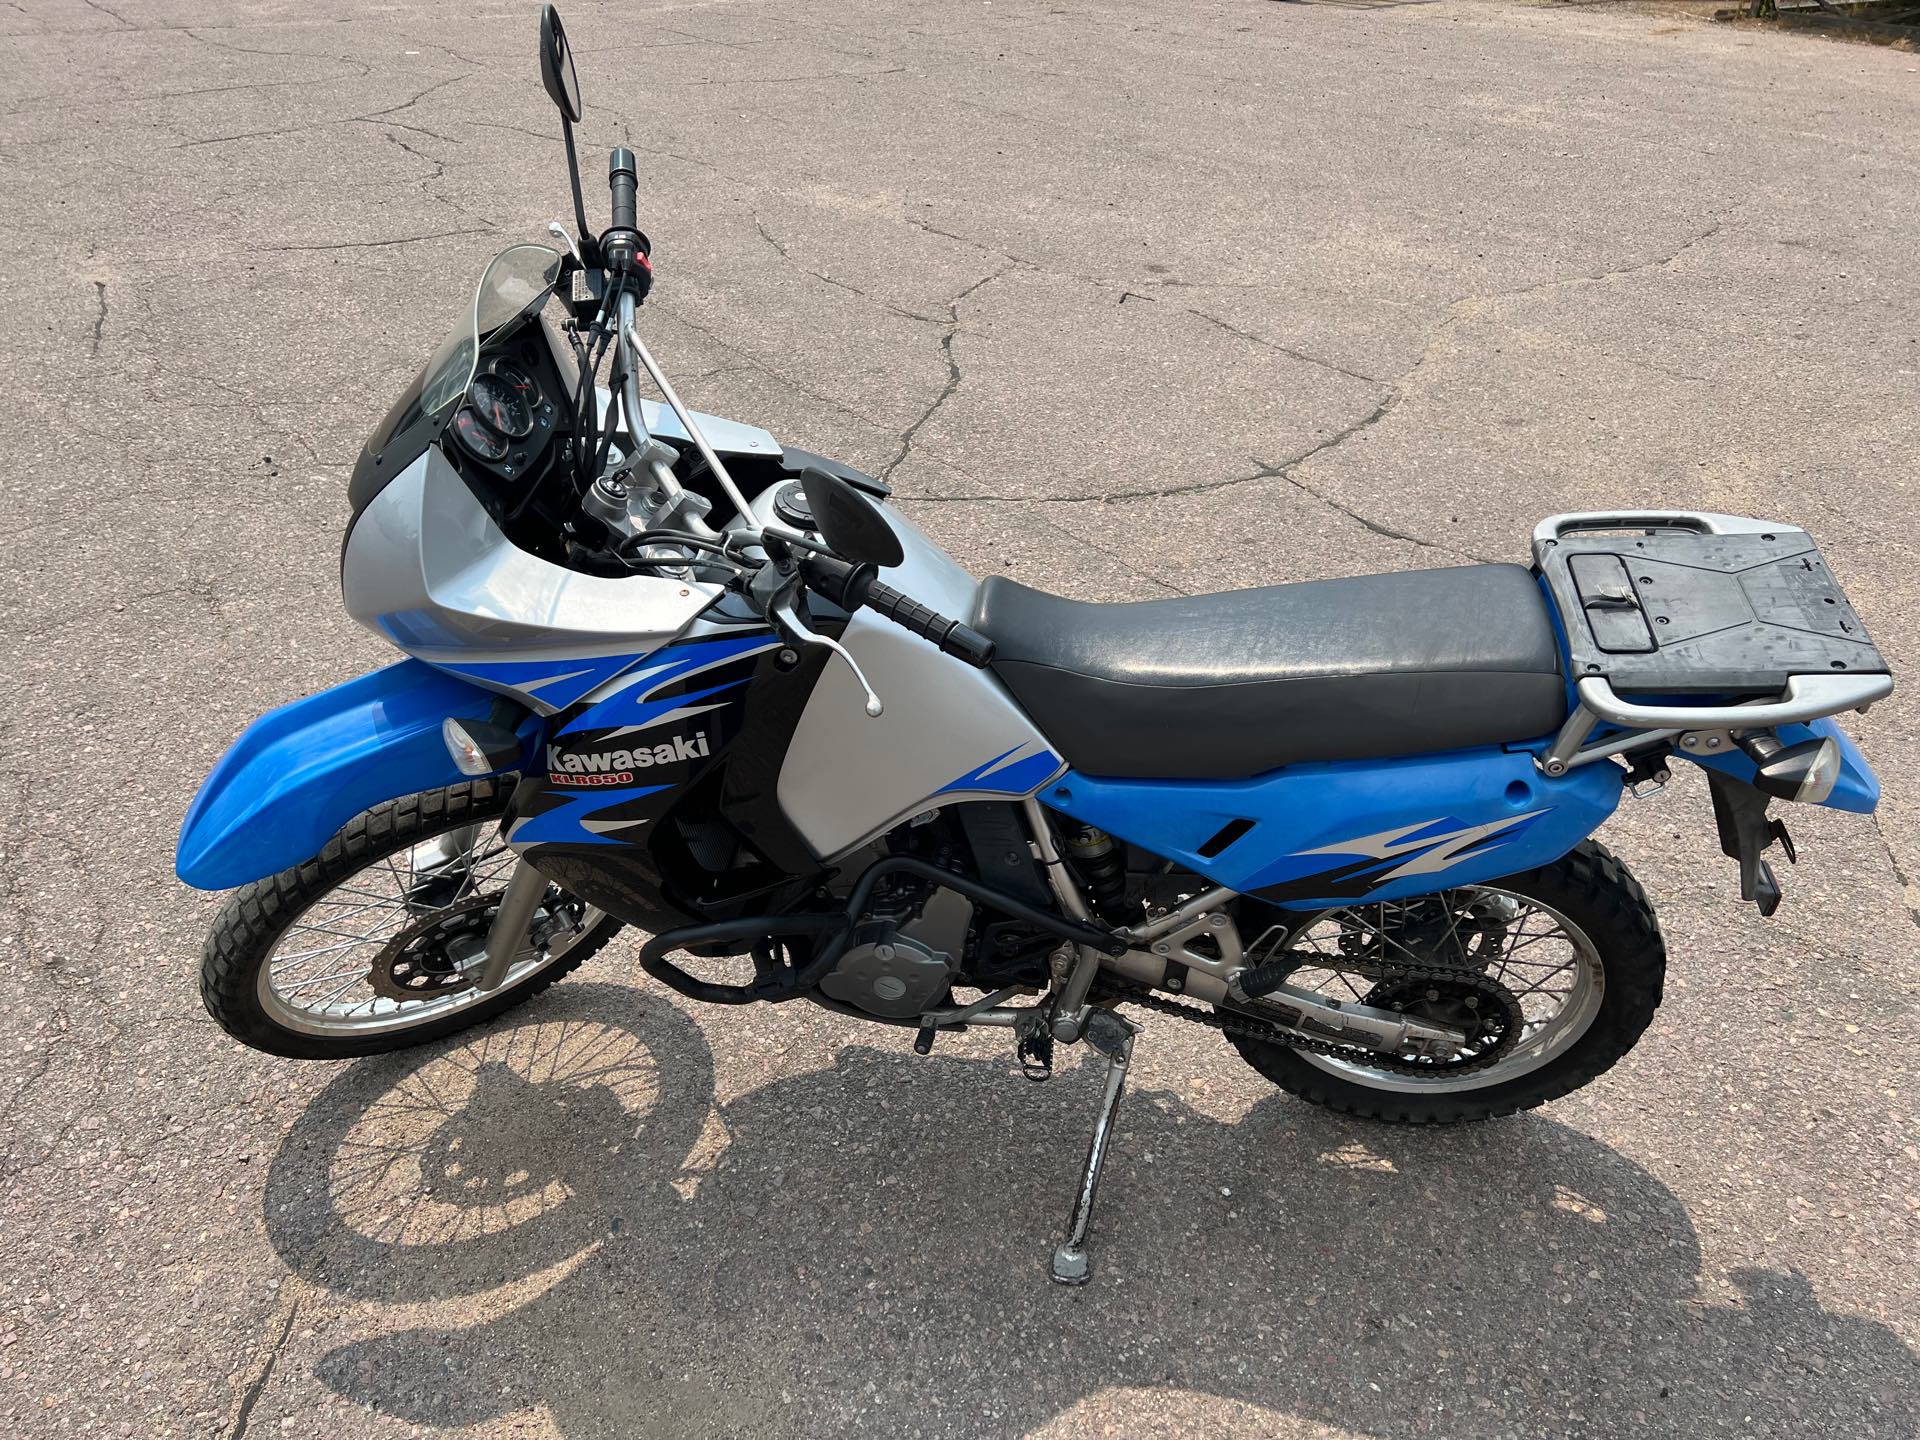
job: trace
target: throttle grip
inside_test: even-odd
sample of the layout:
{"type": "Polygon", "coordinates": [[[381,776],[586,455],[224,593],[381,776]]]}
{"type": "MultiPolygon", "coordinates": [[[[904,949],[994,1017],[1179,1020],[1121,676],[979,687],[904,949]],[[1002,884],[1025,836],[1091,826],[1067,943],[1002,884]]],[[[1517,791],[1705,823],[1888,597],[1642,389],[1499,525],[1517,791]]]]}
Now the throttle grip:
{"type": "Polygon", "coordinates": [[[611,203],[611,231],[637,231],[637,169],[633,152],[625,147],[616,147],[609,156],[609,184],[611,203]]]}
{"type": "Polygon", "coordinates": [[[814,553],[802,563],[809,585],[849,611],[865,606],[912,633],[927,640],[942,651],[978,668],[986,668],[994,657],[994,642],[961,622],[945,617],[879,581],[872,565],[852,565],[835,557],[814,553]]]}
{"type": "Polygon", "coordinates": [[[978,668],[986,668],[993,658],[994,646],[990,640],[959,621],[943,616],[875,579],[866,585],[862,603],[914,634],[928,640],[942,651],[978,668]]]}

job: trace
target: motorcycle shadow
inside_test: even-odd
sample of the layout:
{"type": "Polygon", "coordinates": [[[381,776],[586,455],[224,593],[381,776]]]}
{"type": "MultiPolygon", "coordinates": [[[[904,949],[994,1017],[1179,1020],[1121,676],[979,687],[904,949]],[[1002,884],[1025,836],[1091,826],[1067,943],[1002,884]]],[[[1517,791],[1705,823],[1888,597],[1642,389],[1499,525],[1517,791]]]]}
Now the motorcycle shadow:
{"type": "Polygon", "coordinates": [[[1046,1256],[1065,1209],[1100,1077],[1090,1064],[1030,1087],[1004,1063],[848,1047],[824,1070],[777,1081],[713,1109],[714,1064],[695,1026],[666,1001],[612,985],[567,986],[522,1019],[442,1046],[355,1065],[318,1098],[274,1162],[266,1198],[269,1234],[300,1276],[344,1297],[407,1306],[393,1333],[336,1347],[319,1364],[329,1387],[385,1415],[429,1426],[471,1425],[543,1405],[568,1440],[697,1433],[1025,1434],[1080,1406],[1087,1428],[1137,1434],[1204,1402],[1212,1423],[1272,1428],[1270,1415],[1227,1420],[1234,1404],[1367,1434],[1913,1434],[1913,1353],[1884,1325],[1826,1310],[1801,1275],[1736,1270],[1729,1299],[1698,1295],[1700,1244],[1683,1206],[1652,1176],[1592,1139],[1538,1116],[1429,1135],[1346,1121],[1275,1094],[1229,1125],[1151,1087],[1128,1095],[1094,1222],[1095,1283],[1071,1292],[1046,1283],[1046,1256]]]}

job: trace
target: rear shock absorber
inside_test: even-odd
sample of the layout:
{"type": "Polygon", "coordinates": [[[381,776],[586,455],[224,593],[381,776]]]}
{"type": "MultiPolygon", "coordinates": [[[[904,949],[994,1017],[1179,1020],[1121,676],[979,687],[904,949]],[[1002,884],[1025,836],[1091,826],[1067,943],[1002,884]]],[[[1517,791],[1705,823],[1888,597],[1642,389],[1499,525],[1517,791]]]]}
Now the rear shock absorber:
{"type": "Polygon", "coordinates": [[[1125,876],[1124,851],[1108,833],[1088,825],[1070,832],[1064,838],[1064,847],[1075,869],[1082,878],[1097,910],[1109,920],[1118,920],[1125,898],[1125,876]]]}

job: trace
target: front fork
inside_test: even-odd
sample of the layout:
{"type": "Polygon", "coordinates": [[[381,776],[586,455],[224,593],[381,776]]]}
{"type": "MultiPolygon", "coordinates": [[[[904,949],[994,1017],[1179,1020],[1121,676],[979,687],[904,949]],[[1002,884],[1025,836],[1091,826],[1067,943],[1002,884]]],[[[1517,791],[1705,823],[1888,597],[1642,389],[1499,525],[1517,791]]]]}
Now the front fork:
{"type": "Polygon", "coordinates": [[[517,863],[489,928],[485,944],[485,959],[475,987],[483,993],[497,989],[503,982],[514,960],[527,951],[530,928],[539,905],[550,882],[528,861],[522,857],[517,863]]]}

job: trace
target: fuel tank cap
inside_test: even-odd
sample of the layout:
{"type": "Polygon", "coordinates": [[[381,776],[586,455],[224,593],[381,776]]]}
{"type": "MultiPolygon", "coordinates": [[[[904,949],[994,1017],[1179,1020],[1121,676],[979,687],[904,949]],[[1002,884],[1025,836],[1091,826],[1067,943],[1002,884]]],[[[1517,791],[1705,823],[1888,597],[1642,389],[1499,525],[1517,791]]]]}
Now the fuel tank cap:
{"type": "Polygon", "coordinates": [[[783,485],[776,491],[773,501],[774,512],[781,521],[800,530],[809,531],[815,529],[815,520],[802,485],[799,481],[792,481],[783,485]]]}

